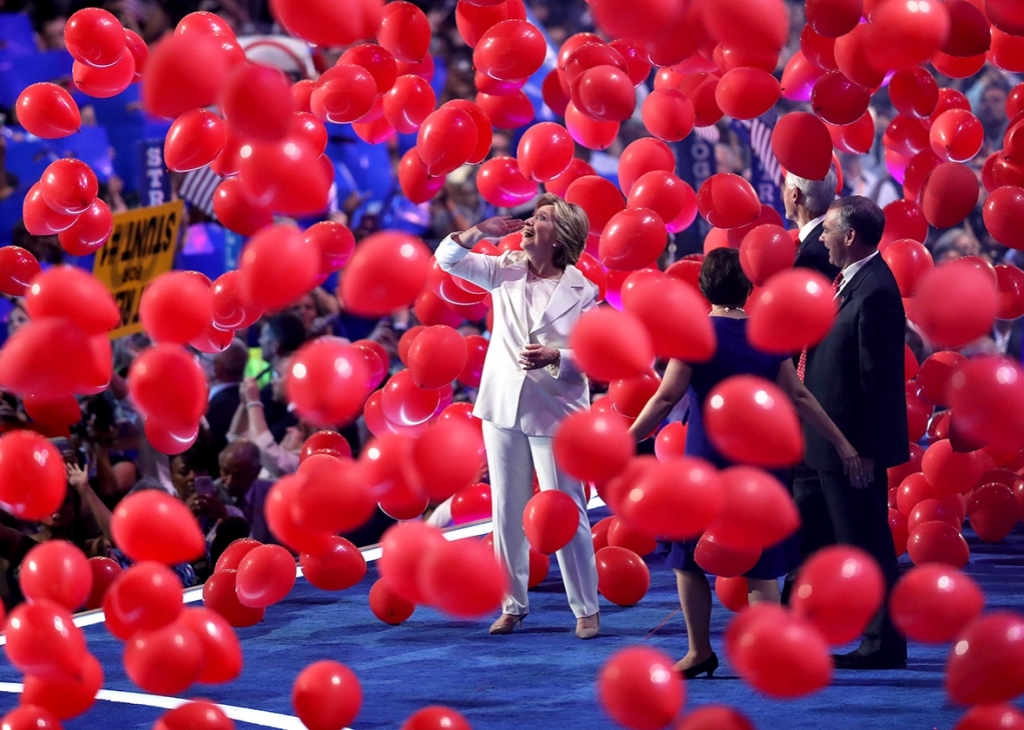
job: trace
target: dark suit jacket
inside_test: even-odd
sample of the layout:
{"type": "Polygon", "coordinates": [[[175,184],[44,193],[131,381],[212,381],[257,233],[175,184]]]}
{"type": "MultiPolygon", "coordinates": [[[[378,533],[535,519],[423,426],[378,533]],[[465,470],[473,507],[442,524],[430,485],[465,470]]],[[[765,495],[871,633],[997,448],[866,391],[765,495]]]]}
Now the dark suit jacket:
{"type": "Polygon", "coordinates": [[[794,267],[808,268],[821,272],[831,283],[841,270],[830,262],[828,251],[820,238],[822,234],[823,226],[820,222],[798,246],[794,267]]]}
{"type": "Polygon", "coordinates": [[[227,445],[226,435],[230,427],[231,422],[240,402],[239,388],[238,384],[232,384],[216,393],[209,403],[206,414],[206,418],[209,424],[215,450],[215,454],[219,454],[227,445]]]}
{"type": "MultiPolygon", "coordinates": [[[[910,458],[904,371],[904,342],[905,314],[896,281],[884,260],[879,254],[868,261],[842,290],[837,317],[825,338],[808,356],[805,383],[827,413],[862,456],[875,459],[878,466],[887,468],[904,463],[910,458]]],[[[842,471],[842,463],[833,445],[805,424],[805,461],[810,468],[822,471],[842,471]]]]}
{"type": "Polygon", "coordinates": [[[1006,355],[1020,362],[1024,359],[1024,317],[1015,319],[1011,327],[1006,355]]]}

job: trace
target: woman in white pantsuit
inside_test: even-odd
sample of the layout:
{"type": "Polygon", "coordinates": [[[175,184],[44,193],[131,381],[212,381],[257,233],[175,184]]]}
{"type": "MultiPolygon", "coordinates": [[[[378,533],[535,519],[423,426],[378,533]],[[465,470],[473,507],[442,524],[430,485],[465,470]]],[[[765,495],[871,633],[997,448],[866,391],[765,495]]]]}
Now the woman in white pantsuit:
{"type": "Polygon", "coordinates": [[[577,618],[576,636],[591,639],[599,634],[597,579],[595,556],[582,483],[559,471],[554,460],[551,441],[561,419],[574,411],[589,408],[589,386],[586,376],[576,367],[568,343],[569,335],[582,313],[596,306],[597,289],[574,265],[585,248],[589,224],[583,209],[549,193],[539,198],[533,217],[524,222],[507,217],[490,218],[463,232],[450,235],[439,246],[435,255],[442,269],[492,292],[494,328],[473,413],[482,420],[491,483],[494,520],[494,543],[497,556],[509,572],[511,589],[503,604],[503,613],[490,628],[491,634],[508,634],[529,611],[528,595],[529,553],[522,522],[524,509],[531,496],[534,469],[541,490],[557,489],[573,497],[579,509],[579,528],[569,545],[556,553],[571,608],[577,618]],[[522,229],[522,249],[496,257],[468,252],[484,238],[497,238],[522,229]]]}

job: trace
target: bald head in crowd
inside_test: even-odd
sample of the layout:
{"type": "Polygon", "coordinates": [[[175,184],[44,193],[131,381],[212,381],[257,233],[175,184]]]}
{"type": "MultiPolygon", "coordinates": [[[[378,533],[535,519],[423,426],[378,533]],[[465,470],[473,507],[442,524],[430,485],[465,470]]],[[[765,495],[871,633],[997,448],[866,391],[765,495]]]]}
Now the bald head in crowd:
{"type": "Polygon", "coordinates": [[[242,381],[249,356],[248,348],[240,338],[234,338],[225,350],[215,355],[213,359],[214,378],[221,383],[238,383],[242,381]]]}
{"type": "Polygon", "coordinates": [[[249,490],[259,475],[261,468],[259,448],[252,441],[238,440],[227,445],[224,450],[220,453],[218,461],[221,482],[226,490],[234,497],[244,496],[249,490]]]}

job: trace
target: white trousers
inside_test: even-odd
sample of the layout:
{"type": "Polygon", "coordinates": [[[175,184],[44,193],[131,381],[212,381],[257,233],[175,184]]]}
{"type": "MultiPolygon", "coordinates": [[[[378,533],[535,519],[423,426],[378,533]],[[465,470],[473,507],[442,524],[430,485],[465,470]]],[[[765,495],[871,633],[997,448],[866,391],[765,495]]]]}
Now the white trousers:
{"type": "Polygon", "coordinates": [[[569,495],[577,505],[579,513],[579,526],[571,542],[556,554],[571,609],[577,618],[594,615],[599,611],[596,563],[589,520],[587,516],[584,487],[580,481],[570,477],[557,468],[553,453],[551,437],[528,436],[519,431],[502,429],[485,420],[483,430],[491,482],[495,553],[510,575],[510,591],[503,603],[503,614],[524,615],[529,612],[528,584],[529,572],[529,546],[523,529],[523,514],[527,503],[533,495],[533,474],[536,469],[540,490],[557,489],[569,495]]]}

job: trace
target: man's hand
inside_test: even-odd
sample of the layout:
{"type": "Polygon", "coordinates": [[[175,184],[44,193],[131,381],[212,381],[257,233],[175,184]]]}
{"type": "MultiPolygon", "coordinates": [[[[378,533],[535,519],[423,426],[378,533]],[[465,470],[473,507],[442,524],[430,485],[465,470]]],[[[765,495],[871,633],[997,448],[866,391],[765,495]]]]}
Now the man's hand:
{"type": "Polygon", "coordinates": [[[88,473],[76,463],[66,464],[69,484],[77,491],[80,492],[88,485],[88,473]]]}
{"type": "Polygon", "coordinates": [[[851,485],[855,488],[862,489],[872,486],[874,478],[875,459],[866,457],[860,457],[859,460],[860,473],[856,479],[853,474],[850,474],[851,485]]]}
{"type": "Polygon", "coordinates": [[[528,344],[522,348],[519,354],[519,363],[525,370],[532,370],[546,367],[553,364],[559,360],[559,351],[553,348],[538,344],[528,344]]]}
{"type": "Polygon", "coordinates": [[[243,403],[248,402],[260,401],[260,389],[257,381],[253,378],[249,377],[244,379],[240,386],[240,393],[243,403]]]}

